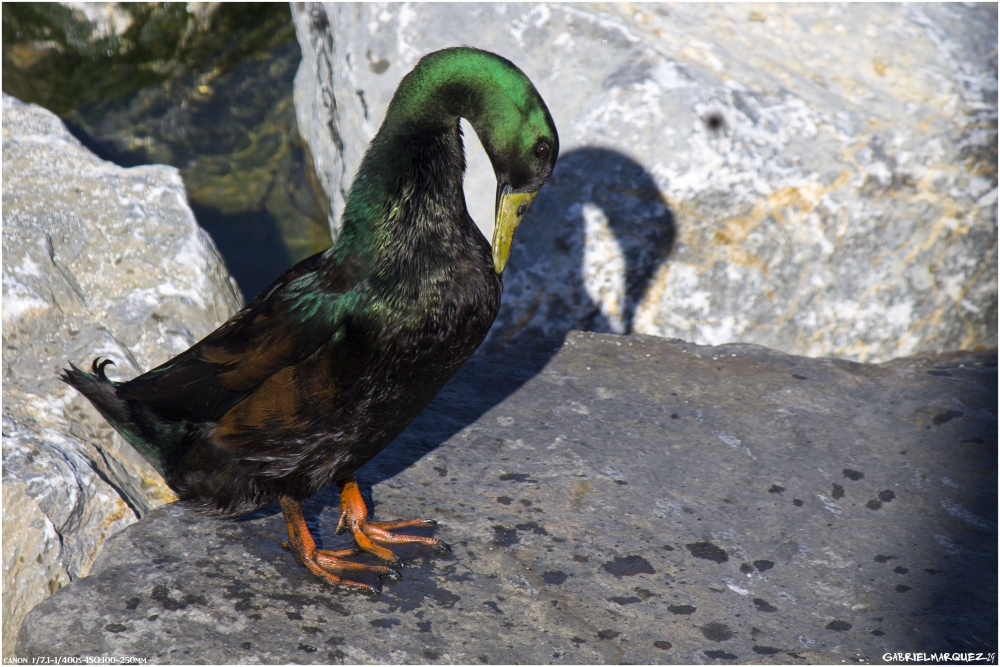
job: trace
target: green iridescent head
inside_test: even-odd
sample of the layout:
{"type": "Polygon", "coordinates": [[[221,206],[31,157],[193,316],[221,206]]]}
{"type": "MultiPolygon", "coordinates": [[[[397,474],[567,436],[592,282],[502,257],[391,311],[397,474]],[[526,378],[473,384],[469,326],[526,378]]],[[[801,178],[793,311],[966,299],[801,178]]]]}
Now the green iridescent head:
{"type": "Polygon", "coordinates": [[[497,201],[493,243],[494,266],[498,274],[504,269],[515,230],[537,192],[551,174],[559,153],[559,139],[552,117],[538,92],[527,76],[510,61],[495,54],[469,47],[456,47],[427,54],[401,82],[387,112],[387,124],[392,124],[397,131],[421,132],[453,126],[459,117],[466,118],[475,130],[493,166],[497,180],[497,201]]]}

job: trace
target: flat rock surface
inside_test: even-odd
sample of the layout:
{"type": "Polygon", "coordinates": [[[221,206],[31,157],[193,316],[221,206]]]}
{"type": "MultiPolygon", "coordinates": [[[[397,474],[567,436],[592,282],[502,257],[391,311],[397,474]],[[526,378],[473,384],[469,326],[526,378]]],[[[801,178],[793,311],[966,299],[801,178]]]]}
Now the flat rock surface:
{"type": "MultiPolygon", "coordinates": [[[[280,545],[285,528],[275,505],[239,519],[204,519],[176,503],[160,508],[109,540],[90,576],[72,582],[29,613],[18,636],[17,656],[136,656],[157,663],[573,663],[879,662],[884,652],[997,652],[996,351],[904,359],[880,365],[790,356],[752,345],[701,347],[683,341],[571,332],[563,343],[516,348],[470,361],[412,426],[358,476],[378,519],[433,517],[452,554],[413,560],[376,600],[332,588],[311,577],[280,545]]],[[[323,492],[307,505],[307,519],[326,549],[350,542],[334,533],[338,510],[335,493],[323,492]]]]}

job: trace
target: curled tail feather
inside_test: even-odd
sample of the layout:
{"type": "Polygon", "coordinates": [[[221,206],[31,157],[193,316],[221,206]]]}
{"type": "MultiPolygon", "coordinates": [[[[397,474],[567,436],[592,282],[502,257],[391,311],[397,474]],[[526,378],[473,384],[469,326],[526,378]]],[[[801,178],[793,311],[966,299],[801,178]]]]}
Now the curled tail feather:
{"type": "Polygon", "coordinates": [[[127,441],[165,478],[169,485],[173,487],[170,465],[173,453],[178,449],[181,439],[190,426],[183,422],[170,422],[159,417],[146,407],[136,401],[124,400],[117,396],[117,388],[121,383],[108,379],[105,369],[108,364],[115,365],[113,360],[96,357],[91,366],[92,373],[84,372],[72,364],[60,374],[60,379],[76,389],[87,398],[117,432],[127,441]]]}
{"type": "Polygon", "coordinates": [[[109,383],[113,385],[117,384],[108,379],[104,370],[107,365],[116,365],[114,361],[110,359],[105,359],[102,363],[100,357],[96,357],[92,363],[92,367],[93,373],[97,376],[100,381],[109,383]]]}

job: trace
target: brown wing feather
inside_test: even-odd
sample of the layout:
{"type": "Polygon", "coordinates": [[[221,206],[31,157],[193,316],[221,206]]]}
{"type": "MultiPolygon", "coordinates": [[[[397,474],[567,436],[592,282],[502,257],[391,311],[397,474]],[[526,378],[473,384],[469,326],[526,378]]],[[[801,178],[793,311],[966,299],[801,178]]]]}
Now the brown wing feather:
{"type": "Polygon", "coordinates": [[[323,253],[318,253],[291,268],[249,304],[214,332],[188,350],[155,369],[119,386],[117,392],[119,398],[141,402],[164,419],[189,421],[195,423],[218,421],[228,411],[276,373],[309,357],[335,334],[338,325],[327,315],[339,296],[351,290],[356,284],[350,264],[342,266],[323,265],[323,253]],[[312,295],[322,297],[326,307],[318,309],[305,319],[296,309],[304,283],[312,295]]]}
{"type": "Polygon", "coordinates": [[[204,345],[200,346],[196,355],[198,361],[214,367],[214,373],[223,388],[234,391],[246,391],[252,389],[296,358],[297,348],[303,347],[303,339],[275,330],[280,324],[280,317],[258,315],[251,324],[231,333],[226,339],[215,341],[206,340],[204,345]]]}
{"type": "Polygon", "coordinates": [[[223,416],[214,432],[216,443],[225,446],[243,446],[243,441],[239,437],[248,427],[260,429],[265,429],[272,425],[284,430],[290,430],[296,427],[300,418],[299,408],[302,402],[299,397],[295,379],[295,367],[287,366],[272,375],[243,400],[238,403],[223,416]]]}
{"type": "Polygon", "coordinates": [[[284,452],[293,461],[303,453],[296,443],[299,436],[316,428],[315,422],[333,419],[350,401],[368,373],[371,351],[363,337],[339,336],[328,341],[313,355],[297,364],[284,367],[272,375],[223,415],[212,432],[210,442],[230,454],[245,456],[260,454],[272,458],[284,452]]]}

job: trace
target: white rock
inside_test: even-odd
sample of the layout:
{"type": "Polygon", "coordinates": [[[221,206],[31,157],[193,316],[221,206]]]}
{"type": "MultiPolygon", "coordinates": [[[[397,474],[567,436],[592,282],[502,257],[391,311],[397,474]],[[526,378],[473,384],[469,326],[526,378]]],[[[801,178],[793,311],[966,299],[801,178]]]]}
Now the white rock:
{"type": "Polygon", "coordinates": [[[56,376],[70,362],[86,368],[99,355],[115,359],[120,377],[130,377],[164,362],[213,330],[240,307],[240,296],[209,236],[198,226],[188,206],[183,184],[174,167],[148,166],[124,169],[95,157],[72,137],[57,117],[42,108],[3,95],[3,558],[4,564],[3,631],[5,659],[26,611],[70,580],[87,574],[105,539],[173,496],[159,475],[113,431],[87,401],[56,376]]]}

